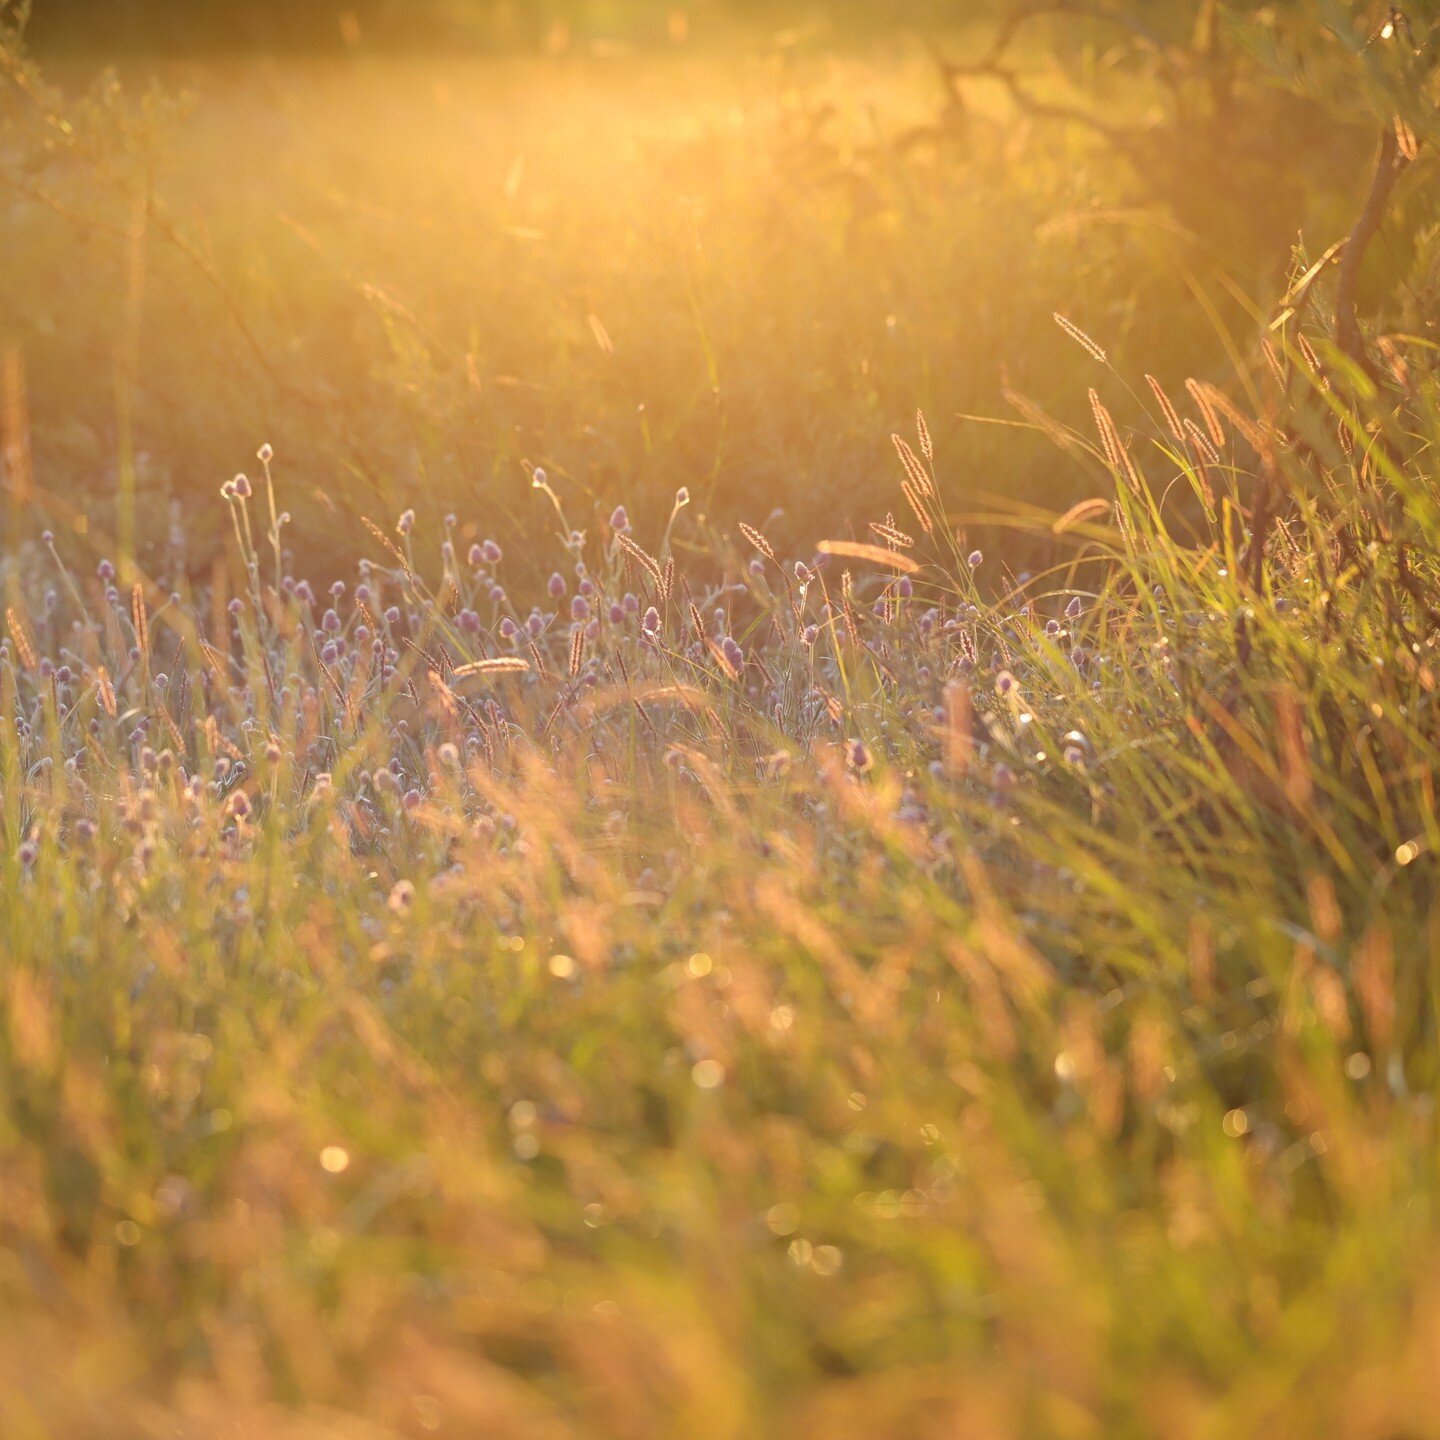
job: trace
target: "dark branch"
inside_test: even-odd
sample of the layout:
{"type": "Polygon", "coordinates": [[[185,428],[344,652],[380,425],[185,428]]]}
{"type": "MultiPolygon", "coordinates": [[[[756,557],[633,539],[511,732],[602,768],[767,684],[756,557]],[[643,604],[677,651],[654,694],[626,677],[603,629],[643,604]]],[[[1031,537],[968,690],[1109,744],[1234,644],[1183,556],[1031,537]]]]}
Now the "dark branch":
{"type": "Polygon", "coordinates": [[[1341,351],[1355,363],[1364,366],[1365,358],[1357,311],[1357,294],[1360,270],[1368,246],[1381,225],[1398,178],[1408,162],[1400,147],[1394,124],[1387,124],[1382,130],[1379,147],[1366,200],[1345,243],[1338,271],[1336,293],[1336,340],[1341,351]]]}

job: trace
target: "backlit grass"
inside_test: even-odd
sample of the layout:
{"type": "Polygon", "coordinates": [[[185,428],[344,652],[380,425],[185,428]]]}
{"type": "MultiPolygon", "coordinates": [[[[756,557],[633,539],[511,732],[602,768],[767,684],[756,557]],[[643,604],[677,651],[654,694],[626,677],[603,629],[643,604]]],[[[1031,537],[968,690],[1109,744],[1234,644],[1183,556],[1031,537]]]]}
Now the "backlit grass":
{"type": "MultiPolygon", "coordinates": [[[[157,142],[150,210],[85,147],[136,112],[60,108],[20,66],[8,97],[51,146],[3,221],[32,294],[4,369],[6,517],[0,680],[0,1438],[391,1437],[1279,1437],[1435,1435],[1440,1294],[1436,1175],[1439,525],[1433,269],[1423,259],[1357,350],[1336,339],[1337,280],[1325,262],[1264,313],[1162,227],[1075,226],[1075,208],[1129,183],[1079,135],[990,117],[973,164],[931,136],[908,159],[863,148],[869,99],[886,127],[915,104],[912,57],[800,75],[788,46],[749,61],[558,67],[428,68],[210,76],[196,117],[157,142]],[[838,149],[818,138],[810,85],[840,96],[838,149]],[[82,384],[88,344],[109,386],[82,384]]],[[[1351,198],[1319,190],[1311,214],[1350,214],[1351,198]]],[[[117,167],[148,152],[126,131],[117,167]]]]}

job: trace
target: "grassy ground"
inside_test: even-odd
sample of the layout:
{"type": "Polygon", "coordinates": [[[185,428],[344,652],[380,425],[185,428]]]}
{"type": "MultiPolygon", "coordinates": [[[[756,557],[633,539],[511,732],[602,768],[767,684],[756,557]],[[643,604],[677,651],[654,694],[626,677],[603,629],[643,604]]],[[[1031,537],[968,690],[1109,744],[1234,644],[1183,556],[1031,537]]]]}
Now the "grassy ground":
{"type": "MultiPolygon", "coordinates": [[[[966,163],[938,144],[894,165],[804,139],[812,91],[772,56],[745,69],[381,71],[213,76],[195,118],[165,142],[160,205],[79,273],[54,210],[20,197],[6,221],[22,269],[35,486],[10,483],[0,696],[0,1436],[695,1438],[1433,1436],[1440,1341],[1436,889],[1437,381],[1421,280],[1408,294],[1421,318],[1354,364],[1330,341],[1328,276],[1270,348],[1208,340],[1153,229],[1073,227],[1073,207],[1123,198],[1113,160],[1002,129],[966,163]],[[1033,429],[965,428],[955,416],[1001,389],[1001,372],[1076,424],[1026,414],[1033,429]],[[84,345],[119,379],[106,396],[73,381],[84,345]],[[107,450],[118,469],[89,506],[78,477],[107,450]],[[113,540],[134,477],[137,557],[113,540]],[[1138,293],[1141,259],[1173,289],[1138,293]],[[152,230],[172,222],[201,265],[152,230]]],[[[915,91],[900,69],[830,72],[841,131],[862,135],[869,98],[895,126],[915,91]]],[[[100,220],[120,194],[75,171],[45,193],[100,220]]]]}

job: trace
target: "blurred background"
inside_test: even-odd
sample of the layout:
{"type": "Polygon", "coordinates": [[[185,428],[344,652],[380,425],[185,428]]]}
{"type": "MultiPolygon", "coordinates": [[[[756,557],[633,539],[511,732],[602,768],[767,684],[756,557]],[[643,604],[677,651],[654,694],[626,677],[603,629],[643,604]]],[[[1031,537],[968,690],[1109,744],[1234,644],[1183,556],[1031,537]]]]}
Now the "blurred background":
{"type": "Polygon", "coordinates": [[[239,3],[216,0],[62,0],[36,6],[32,37],[39,46],[113,53],[121,47],[140,52],[205,53],[238,48],[331,50],[365,43],[390,48],[471,45],[476,47],[554,45],[560,26],[576,37],[653,42],[739,26],[777,26],[797,22],[853,32],[872,32],[905,25],[948,25],[985,16],[987,5],[971,0],[761,0],[457,0],[306,0],[289,4],[268,0],[239,3]]]}
{"type": "MultiPolygon", "coordinates": [[[[7,519],[11,535],[56,523],[75,545],[130,544],[153,572],[206,566],[224,544],[217,488],[268,441],[312,571],[340,567],[403,507],[523,546],[548,524],[528,489],[529,466],[544,465],[580,525],[621,501],[660,527],[681,484],[713,526],[745,518],[794,547],[897,507],[891,434],[925,409],[956,521],[992,538],[997,502],[1068,506],[1100,480],[1057,449],[1030,407],[1085,425],[1091,384],[1122,414],[1148,370],[1172,387],[1220,374],[1259,334],[1259,312],[1355,221],[1376,137],[1359,93],[1389,6],[1328,4],[1240,6],[1197,0],[1045,6],[930,1],[370,0],[232,4],[214,0],[7,0],[0,114],[0,314],[8,465],[40,503],[7,519]],[[1054,324],[1059,311],[1097,339],[1114,368],[1102,367],[1054,324]]],[[[1395,324],[1424,328],[1435,277],[1418,273],[1414,243],[1435,203],[1413,188],[1367,259],[1366,293],[1399,296],[1395,324]]]]}

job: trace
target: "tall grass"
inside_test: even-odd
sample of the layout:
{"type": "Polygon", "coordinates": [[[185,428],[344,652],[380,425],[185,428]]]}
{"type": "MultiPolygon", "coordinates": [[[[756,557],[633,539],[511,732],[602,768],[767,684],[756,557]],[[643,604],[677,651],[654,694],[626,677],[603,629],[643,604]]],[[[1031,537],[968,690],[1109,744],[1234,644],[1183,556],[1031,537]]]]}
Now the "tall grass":
{"type": "Polygon", "coordinates": [[[548,586],[512,592],[502,548],[401,516],[349,582],[317,596],[287,548],[285,457],[223,487],[243,582],[234,593],[160,595],[137,573],[76,573],[49,542],[11,568],[4,658],[0,1260],[0,1411],[7,1435],[1320,1435],[1431,1434],[1434,1413],[1436,844],[1434,369],[1423,347],[1372,379],[1314,336],[1197,405],[1178,383],[1106,408],[1103,438],[1058,430],[1093,480],[1093,500],[1060,517],[1015,508],[1007,523],[1044,532],[1060,561],[1022,580],[955,533],[952,460],[922,424],[868,540],[790,556],[754,527],[706,532],[681,494],[665,514],[572,515],[543,471],[532,482],[559,546],[548,586]]]}
{"type": "Polygon", "coordinates": [[[1073,86],[1008,70],[1019,21],[978,64],[1014,103],[974,107],[954,65],[945,116],[916,100],[914,63],[809,62],[792,37],[720,72],[699,65],[248,69],[219,78],[193,115],[102,81],[77,103],[39,80],[1,0],[8,293],[0,372],[6,539],[0,591],[0,1437],[828,1437],[1425,1436],[1437,1425],[1437,647],[1440,613],[1435,237],[1422,224],[1435,71],[1404,21],[1282,27],[1280,7],[1229,18],[1255,57],[1239,81],[1213,31],[1123,49],[1112,115],[1075,118],[1073,86]],[[1303,167],[1307,221],[1350,242],[1296,255],[1281,304],[1262,316],[1209,267],[1256,214],[1219,215],[1207,248],[1174,217],[1214,211],[1241,164],[1205,166],[1234,115],[1272,115],[1251,181],[1308,109],[1293,67],[1334,103],[1340,141],[1303,167]],[[1176,180],[1184,202],[1132,229],[1119,163],[1076,137],[1096,124],[1132,167],[1176,180]],[[1358,135],[1380,148],[1366,204],[1325,181],[1358,135]],[[1207,268],[1141,296],[1158,247],[1207,268]],[[1383,311],[1369,302],[1379,252],[1409,275],[1383,311]],[[961,418],[995,387],[1019,418],[985,428],[961,418]],[[200,483],[245,438],[247,474],[200,483]],[[1190,122],[1208,86],[1220,130],[1190,122]]]}

